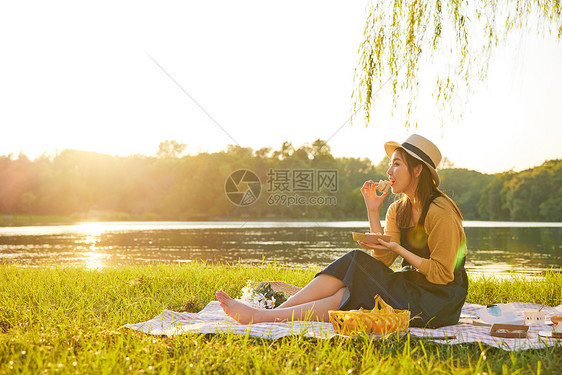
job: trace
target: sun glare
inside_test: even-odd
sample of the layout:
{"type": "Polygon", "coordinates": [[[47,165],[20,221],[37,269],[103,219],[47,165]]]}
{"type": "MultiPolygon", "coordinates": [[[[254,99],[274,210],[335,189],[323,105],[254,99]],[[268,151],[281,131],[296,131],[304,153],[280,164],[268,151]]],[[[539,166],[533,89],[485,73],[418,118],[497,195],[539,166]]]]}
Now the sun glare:
{"type": "Polygon", "coordinates": [[[89,239],[96,240],[94,239],[99,239],[99,237],[104,231],[105,233],[106,228],[104,228],[104,224],[95,222],[87,222],[85,223],[77,224],[76,229],[81,232],[88,235],[88,236],[84,241],[88,240],[89,239]]]}
{"type": "Polygon", "coordinates": [[[78,248],[86,251],[83,253],[84,259],[84,264],[87,269],[97,269],[105,267],[103,260],[109,256],[106,254],[102,253],[97,245],[100,240],[101,236],[107,229],[104,224],[100,223],[89,222],[77,225],[77,229],[85,235],[83,239],[77,241],[78,248]]]}
{"type": "Polygon", "coordinates": [[[85,267],[90,270],[104,268],[105,266],[104,262],[103,261],[107,256],[107,254],[98,253],[98,252],[93,251],[91,252],[85,253],[84,262],[85,267]]]}

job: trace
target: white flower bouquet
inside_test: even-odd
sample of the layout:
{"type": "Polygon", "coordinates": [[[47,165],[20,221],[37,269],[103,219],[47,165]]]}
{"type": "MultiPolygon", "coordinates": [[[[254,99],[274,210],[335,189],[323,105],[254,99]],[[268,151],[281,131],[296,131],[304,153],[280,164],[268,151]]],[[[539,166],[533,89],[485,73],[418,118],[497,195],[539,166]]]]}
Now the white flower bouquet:
{"type": "Polygon", "coordinates": [[[268,282],[262,282],[257,284],[251,280],[248,280],[246,286],[242,288],[242,295],[239,300],[243,303],[254,308],[263,309],[272,309],[279,306],[288,299],[286,293],[282,292],[276,292],[268,282]]]}

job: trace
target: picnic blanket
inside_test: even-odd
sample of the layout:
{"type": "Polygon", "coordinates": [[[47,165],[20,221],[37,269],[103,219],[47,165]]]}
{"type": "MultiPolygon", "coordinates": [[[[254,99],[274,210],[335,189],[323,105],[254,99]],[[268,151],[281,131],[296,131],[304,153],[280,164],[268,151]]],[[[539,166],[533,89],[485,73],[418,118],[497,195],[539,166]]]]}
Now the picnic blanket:
{"type": "MultiPolygon", "coordinates": [[[[268,339],[276,339],[290,335],[300,335],[328,340],[336,335],[331,324],[327,322],[297,321],[289,322],[273,322],[244,325],[239,324],[225,314],[217,301],[211,301],[200,313],[182,313],[166,310],[154,318],[145,322],[125,325],[124,327],[154,335],[175,335],[195,333],[230,333],[268,339]]],[[[506,350],[518,350],[533,349],[562,344],[562,340],[554,338],[539,337],[539,331],[552,331],[552,326],[537,324],[531,325],[526,338],[511,339],[490,336],[490,326],[478,326],[467,323],[460,323],[455,325],[443,327],[437,329],[409,328],[411,336],[431,339],[431,337],[442,338],[434,341],[439,343],[454,344],[473,342],[478,342],[506,350]],[[454,339],[441,339],[453,336],[457,337],[454,339]]],[[[541,308],[542,305],[527,303],[511,303],[516,314],[522,318],[524,310],[541,308]]],[[[462,310],[462,314],[475,315],[485,306],[474,304],[465,303],[462,310]]],[[[555,307],[542,307],[548,317],[562,314],[562,305],[555,307]]]]}

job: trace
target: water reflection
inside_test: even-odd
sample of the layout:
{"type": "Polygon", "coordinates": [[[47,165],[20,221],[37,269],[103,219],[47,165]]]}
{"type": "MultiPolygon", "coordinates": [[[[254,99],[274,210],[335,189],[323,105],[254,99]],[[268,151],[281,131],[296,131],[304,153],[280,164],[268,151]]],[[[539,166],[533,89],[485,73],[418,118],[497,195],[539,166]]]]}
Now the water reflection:
{"type": "MultiPolygon", "coordinates": [[[[291,266],[305,266],[309,264],[324,266],[357,246],[350,236],[350,231],[365,231],[364,222],[355,222],[355,228],[348,223],[327,223],[299,226],[295,223],[279,223],[267,227],[263,223],[259,225],[235,226],[231,223],[211,223],[203,228],[201,223],[188,228],[177,223],[152,225],[148,223],[136,223],[132,225],[121,223],[91,223],[77,226],[55,227],[15,228],[0,228],[0,261],[21,263],[30,265],[45,264],[79,265],[91,268],[149,262],[188,262],[194,260],[235,263],[239,261],[250,263],[274,262],[291,266]]],[[[535,227],[514,227],[502,226],[498,227],[470,226],[466,228],[469,253],[467,268],[474,271],[499,272],[536,272],[552,268],[560,268],[562,264],[562,223],[557,226],[535,227]]]]}
{"type": "Polygon", "coordinates": [[[109,256],[110,255],[93,252],[87,252],[89,253],[84,253],[84,258],[83,263],[87,269],[97,269],[105,267],[104,261],[103,260],[109,257],[109,256]]]}
{"type": "Polygon", "coordinates": [[[537,272],[551,267],[560,268],[562,264],[562,228],[529,228],[525,227],[509,228],[494,228],[472,227],[465,228],[470,250],[470,265],[473,270],[485,270],[489,272],[516,271],[537,272]]]}

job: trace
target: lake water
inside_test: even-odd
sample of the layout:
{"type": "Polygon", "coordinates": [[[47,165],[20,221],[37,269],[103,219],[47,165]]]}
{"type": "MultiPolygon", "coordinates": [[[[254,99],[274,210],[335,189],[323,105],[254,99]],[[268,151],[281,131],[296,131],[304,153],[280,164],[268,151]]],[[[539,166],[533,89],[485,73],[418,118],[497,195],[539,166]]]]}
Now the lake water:
{"type": "MultiPolygon", "coordinates": [[[[0,262],[28,265],[50,264],[80,266],[91,268],[151,262],[189,262],[195,260],[206,260],[214,262],[231,262],[258,263],[275,261],[281,265],[291,266],[326,265],[347,252],[358,247],[351,237],[351,231],[368,231],[368,222],[346,222],[105,222],[68,225],[14,227],[0,227],[0,262]]],[[[468,246],[467,269],[474,272],[497,273],[514,272],[532,274],[554,268],[559,270],[562,266],[562,223],[468,222],[464,223],[468,246]]]]}

